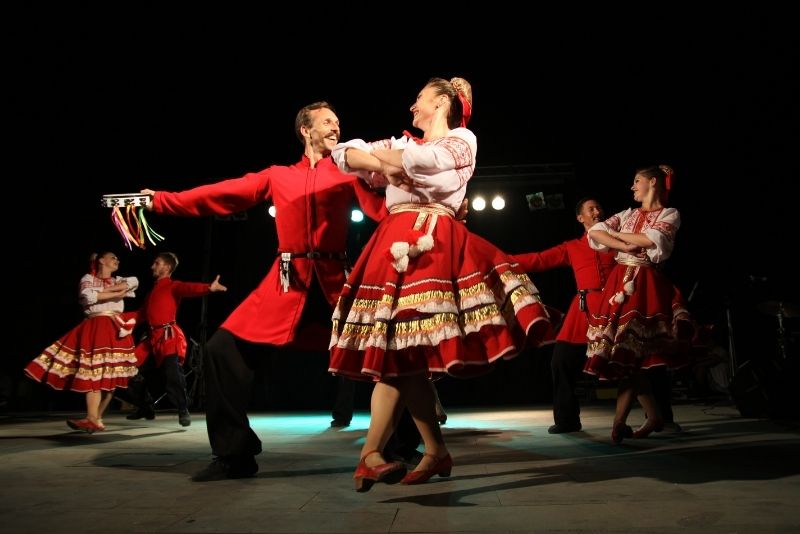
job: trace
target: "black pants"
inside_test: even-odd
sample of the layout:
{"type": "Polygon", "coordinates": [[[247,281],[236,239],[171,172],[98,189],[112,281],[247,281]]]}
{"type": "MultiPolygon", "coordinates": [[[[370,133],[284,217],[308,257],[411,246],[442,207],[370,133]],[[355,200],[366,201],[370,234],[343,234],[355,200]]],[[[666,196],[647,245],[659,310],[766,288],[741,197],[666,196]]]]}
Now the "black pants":
{"type": "Polygon", "coordinates": [[[154,358],[148,357],[139,369],[138,379],[130,379],[127,390],[121,397],[138,407],[152,406],[154,402],[154,396],[159,396],[159,388],[155,387],[156,383],[160,381],[159,373],[163,382],[163,386],[171,403],[182,413],[188,412],[188,402],[186,390],[186,382],[183,368],[180,364],[177,355],[164,357],[160,368],[156,367],[154,358]]]}
{"type": "Polygon", "coordinates": [[[586,357],[587,346],[557,341],[552,355],[551,366],[553,389],[553,410],[554,422],[561,426],[569,427],[576,426],[580,421],[580,406],[575,391],[577,381],[582,375],[586,357]]]}
{"type": "Polygon", "coordinates": [[[261,442],[249,425],[247,410],[250,399],[254,373],[253,351],[256,345],[237,338],[227,330],[218,329],[205,345],[204,358],[205,399],[207,430],[213,455],[223,457],[232,457],[253,456],[262,452],[261,442]]]}
{"type": "Polygon", "coordinates": [[[417,449],[421,443],[421,435],[408,409],[404,409],[398,422],[394,432],[390,437],[383,452],[384,458],[391,462],[390,458],[398,456],[410,461],[414,455],[418,453],[417,449]]]}
{"type": "Polygon", "coordinates": [[[343,421],[350,422],[353,416],[354,408],[356,386],[356,382],[343,376],[339,376],[337,380],[337,387],[336,396],[332,412],[332,418],[337,421],[343,421]]]}
{"type": "MultiPolygon", "coordinates": [[[[559,425],[573,426],[580,422],[580,406],[575,391],[576,382],[582,376],[582,372],[586,359],[586,345],[579,345],[558,341],[555,346],[552,357],[551,366],[553,385],[553,406],[554,422],[559,425]]],[[[654,399],[665,422],[673,422],[674,418],[671,401],[671,377],[669,371],[666,367],[660,366],[646,370],[646,375],[651,384],[654,399]]]]}
{"type": "Polygon", "coordinates": [[[669,423],[674,422],[674,416],[672,408],[671,399],[672,390],[671,383],[671,376],[669,371],[664,365],[646,370],[646,375],[651,384],[653,396],[657,406],[664,421],[669,423]]]}

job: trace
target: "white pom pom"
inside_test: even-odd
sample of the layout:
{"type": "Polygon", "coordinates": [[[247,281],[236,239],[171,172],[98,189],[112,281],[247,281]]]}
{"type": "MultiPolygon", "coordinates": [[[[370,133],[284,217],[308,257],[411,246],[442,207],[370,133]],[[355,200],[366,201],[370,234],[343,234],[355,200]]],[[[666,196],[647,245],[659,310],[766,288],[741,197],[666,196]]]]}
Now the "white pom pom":
{"type": "Polygon", "coordinates": [[[407,256],[409,252],[409,244],[406,242],[394,242],[390,247],[390,252],[396,260],[401,258],[407,256]]]}
{"type": "Polygon", "coordinates": [[[128,320],[123,322],[121,319],[117,318],[118,325],[120,323],[120,329],[118,333],[118,338],[123,338],[131,334],[136,324],[136,319],[132,318],[128,320]]]}
{"type": "Polygon", "coordinates": [[[404,256],[397,259],[393,264],[394,268],[399,272],[405,272],[408,266],[409,260],[408,256],[404,256]]]}
{"type": "Polygon", "coordinates": [[[623,292],[616,292],[614,296],[610,301],[610,304],[619,304],[623,302],[624,300],[624,296],[623,292]]]}
{"type": "Polygon", "coordinates": [[[632,295],[634,290],[634,284],[632,279],[624,284],[624,290],[627,295],[632,295]]]}
{"type": "Polygon", "coordinates": [[[421,252],[427,251],[433,248],[434,241],[431,235],[426,234],[418,238],[417,242],[417,246],[421,252]]]}

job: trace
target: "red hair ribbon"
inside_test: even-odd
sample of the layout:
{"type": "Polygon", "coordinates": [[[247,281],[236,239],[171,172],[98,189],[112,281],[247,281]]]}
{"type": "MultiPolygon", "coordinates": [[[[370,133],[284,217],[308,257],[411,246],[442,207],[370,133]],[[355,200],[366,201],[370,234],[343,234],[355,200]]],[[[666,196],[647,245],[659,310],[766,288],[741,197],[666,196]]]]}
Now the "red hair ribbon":
{"type": "Polygon", "coordinates": [[[457,91],[457,95],[462,105],[462,110],[463,110],[461,123],[460,126],[462,127],[466,127],[471,117],[471,106],[470,104],[462,93],[457,91]]]}
{"type": "Polygon", "coordinates": [[[668,202],[669,196],[670,191],[672,186],[672,172],[665,172],[664,189],[665,187],[664,196],[664,203],[668,202]]]}

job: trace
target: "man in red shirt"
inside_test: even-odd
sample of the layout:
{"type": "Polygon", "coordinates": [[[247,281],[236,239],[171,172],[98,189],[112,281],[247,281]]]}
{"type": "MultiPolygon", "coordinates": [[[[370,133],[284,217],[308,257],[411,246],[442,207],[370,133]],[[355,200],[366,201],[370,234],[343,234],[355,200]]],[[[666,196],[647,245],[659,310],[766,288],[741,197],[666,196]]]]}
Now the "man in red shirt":
{"type": "MultiPolygon", "coordinates": [[[[147,336],[136,347],[137,364],[140,368],[140,376],[144,377],[150,365],[160,370],[164,374],[167,396],[172,403],[178,410],[180,426],[189,426],[191,422],[183,370],[187,346],[186,336],[176,322],[177,311],[182,298],[204,296],[211,292],[226,291],[226,287],[220,284],[218,275],[212,283],[196,283],[173,280],[171,276],[178,265],[178,257],[172,252],[162,252],[157,255],[151,267],[155,283],[140,309],[136,314],[137,324],[147,324],[149,329],[147,336]]],[[[143,380],[135,380],[129,387],[128,399],[138,406],[138,410],[126,418],[133,420],[145,418],[151,421],[155,416],[152,399],[143,380]]]]}
{"type": "Polygon", "coordinates": [[[278,238],[278,254],[270,270],[262,282],[231,314],[206,344],[204,355],[207,428],[214,458],[209,466],[192,477],[195,482],[254,476],[258,469],[254,456],[262,452],[261,443],[249,424],[247,412],[253,373],[243,353],[253,344],[326,351],[330,340],[331,316],[339,294],[346,280],[346,242],[351,208],[356,201],[365,214],[376,221],[388,215],[383,197],[371,191],[362,179],[340,172],[329,155],[340,137],[339,121],[332,107],[327,102],[317,102],[301,109],[295,119],[295,132],[305,149],[300,161],[290,166],[273,165],[261,171],[176,193],[144,189],[143,193],[152,195],[152,209],[158,213],[182,216],[226,215],[247,209],[271,199],[276,209],[275,221],[278,238]]]}

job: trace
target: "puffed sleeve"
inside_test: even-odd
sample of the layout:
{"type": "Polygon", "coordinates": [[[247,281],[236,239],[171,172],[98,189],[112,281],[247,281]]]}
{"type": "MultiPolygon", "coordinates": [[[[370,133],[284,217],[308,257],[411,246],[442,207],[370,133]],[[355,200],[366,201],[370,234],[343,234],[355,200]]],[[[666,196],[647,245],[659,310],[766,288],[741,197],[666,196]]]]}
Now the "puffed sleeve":
{"type": "Polygon", "coordinates": [[[98,298],[97,295],[101,288],[94,286],[94,276],[87,274],[80,279],[79,299],[80,303],[84,308],[95,304],[98,298]]]}
{"type": "Polygon", "coordinates": [[[385,187],[388,183],[386,177],[381,174],[376,172],[351,168],[347,163],[345,155],[346,151],[350,148],[355,148],[370,153],[375,149],[389,149],[402,148],[397,139],[393,138],[372,142],[367,142],[361,139],[355,139],[345,142],[337,144],[332,151],[332,159],[340,170],[345,173],[355,175],[362,179],[372,187],[385,187]]]}
{"type": "Polygon", "coordinates": [[[455,191],[464,186],[474,172],[477,147],[477,139],[471,131],[465,128],[455,128],[447,137],[423,144],[409,143],[403,153],[403,166],[408,175],[414,179],[421,186],[434,191],[448,192],[455,191]]]}
{"type": "Polygon", "coordinates": [[[137,277],[126,277],[122,279],[127,282],[128,286],[128,292],[126,293],[126,297],[135,297],[135,290],[139,287],[139,282],[137,277]]]}
{"type": "MultiPolygon", "coordinates": [[[[631,210],[629,209],[616,214],[602,222],[598,222],[589,229],[589,231],[596,230],[600,230],[608,232],[610,230],[615,231],[619,231],[621,227],[621,221],[628,216],[631,210]]],[[[587,231],[587,237],[590,247],[594,250],[605,252],[609,251],[610,248],[592,239],[589,236],[587,231]]]]}
{"type": "Polygon", "coordinates": [[[668,259],[673,251],[674,245],[675,235],[681,223],[679,211],[674,208],[665,208],[661,213],[653,226],[644,230],[644,234],[655,244],[655,247],[647,249],[647,255],[653,263],[659,263],[668,259]]]}

